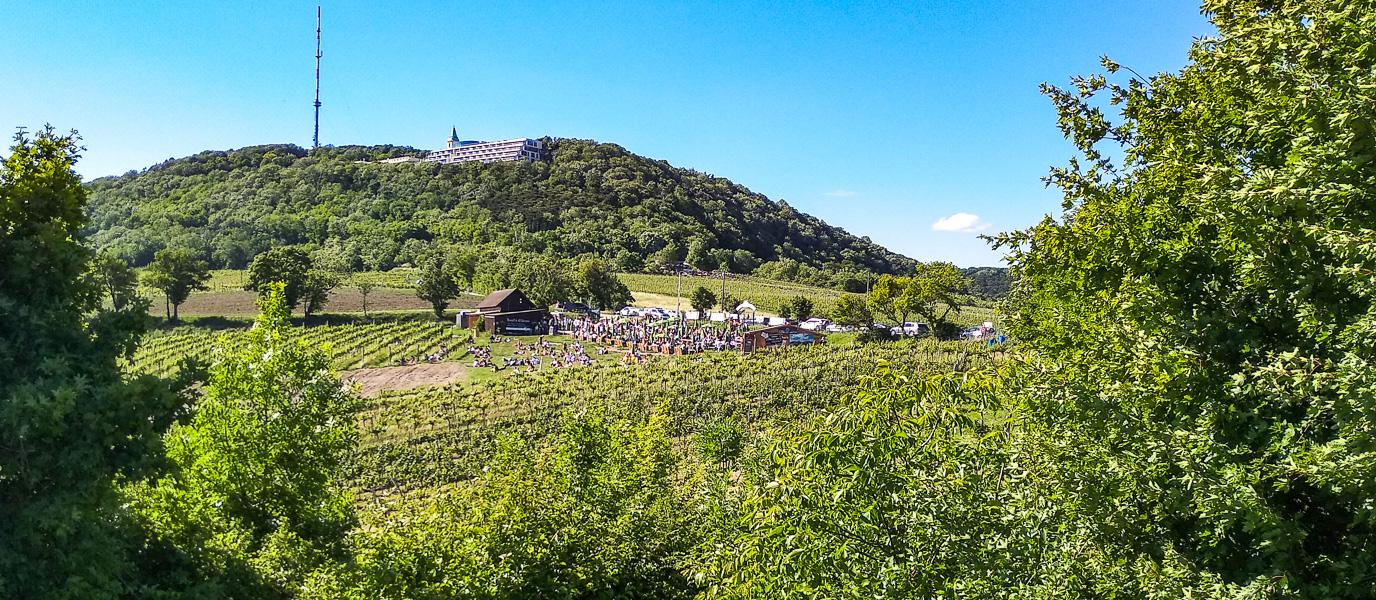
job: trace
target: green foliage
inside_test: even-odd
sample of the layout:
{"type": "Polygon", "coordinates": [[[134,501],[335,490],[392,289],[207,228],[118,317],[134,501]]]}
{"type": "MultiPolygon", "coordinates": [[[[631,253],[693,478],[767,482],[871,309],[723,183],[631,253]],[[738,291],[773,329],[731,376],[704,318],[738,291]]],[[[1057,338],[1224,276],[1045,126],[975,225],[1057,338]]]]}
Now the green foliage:
{"type": "Polygon", "coordinates": [[[257,292],[261,298],[268,294],[275,283],[283,284],[284,300],[289,311],[297,307],[309,291],[312,265],[310,255],[305,249],[298,247],[275,247],[256,256],[249,268],[249,277],[245,289],[257,292]]]}
{"type": "Polygon", "coordinates": [[[207,263],[199,258],[192,249],[177,247],[170,247],[158,251],[145,273],[145,284],[163,293],[172,310],[169,316],[173,321],[178,320],[177,308],[189,298],[190,292],[207,289],[206,283],[210,278],[210,272],[207,263]]]}
{"type": "Polygon", "coordinates": [[[996,267],[973,267],[961,269],[962,274],[970,281],[969,288],[970,295],[982,300],[1000,300],[1007,295],[1011,284],[1009,269],[996,267]]]}
{"type": "Polygon", "coordinates": [[[968,289],[969,282],[953,264],[939,261],[927,263],[918,263],[913,276],[898,277],[887,275],[881,276],[874,284],[868,296],[869,303],[875,312],[888,318],[897,325],[907,322],[908,315],[917,315],[930,325],[942,338],[950,337],[955,328],[947,319],[952,312],[959,313],[961,309],[961,294],[968,289]]]}
{"type": "Polygon", "coordinates": [[[117,311],[121,310],[142,299],[138,294],[138,276],[123,260],[108,254],[102,254],[95,257],[91,262],[90,275],[93,281],[109,299],[112,307],[117,311]]]}
{"type": "Polygon", "coordinates": [[[582,296],[588,300],[591,306],[599,310],[617,309],[630,303],[632,298],[629,288],[613,273],[606,263],[595,257],[584,258],[579,264],[576,279],[576,285],[582,292],[582,296]]]}
{"type": "Polygon", "coordinates": [[[692,293],[690,297],[690,306],[701,315],[708,311],[716,304],[717,298],[714,293],[703,286],[698,286],[692,293]]]}
{"type": "MultiPolygon", "coordinates": [[[[1024,511],[1039,506],[1023,487],[1030,465],[1020,463],[1012,441],[1013,421],[1003,418],[992,371],[925,374],[916,380],[885,365],[864,381],[856,397],[792,434],[770,439],[758,454],[737,497],[725,497],[717,510],[729,517],[728,526],[706,542],[699,576],[711,584],[706,596],[727,598],[858,597],[926,598],[951,596],[1003,598],[1026,584],[1026,573],[1034,569],[1038,538],[1021,529],[1028,524],[1024,511]]],[[[1054,538],[1054,526],[1038,533],[1054,538]]]]}
{"type": "Polygon", "coordinates": [[[814,309],[812,301],[805,296],[798,295],[790,298],[780,310],[781,316],[787,316],[798,321],[805,321],[812,317],[814,309]]]}
{"type": "Polygon", "coordinates": [[[1142,82],[1105,58],[1106,74],[1076,79],[1072,89],[1046,88],[1060,115],[1059,124],[1082,155],[1047,178],[1065,194],[1063,217],[999,239],[1013,250],[1015,308],[1009,330],[1039,355],[1023,409],[1056,461],[1051,493],[1105,544],[1104,557],[1086,568],[1121,596],[1142,596],[1167,586],[1168,575],[1184,574],[1180,595],[1369,598],[1376,554],[1372,499],[1376,497],[1373,360],[1376,313],[1371,282],[1376,256],[1376,166],[1373,145],[1376,11],[1358,2],[1209,2],[1204,5],[1220,35],[1195,42],[1185,69],[1142,82]]]}
{"type": "MultiPolygon", "coordinates": [[[[569,269],[559,261],[549,256],[532,254],[522,256],[515,266],[515,270],[512,276],[511,287],[520,288],[537,307],[548,307],[558,302],[567,300],[575,295],[575,285],[569,269]]],[[[611,295],[616,295],[618,290],[609,290],[611,295]]]]}
{"type": "Polygon", "coordinates": [[[356,277],[351,277],[351,283],[360,294],[362,301],[362,306],[364,317],[368,318],[368,309],[367,298],[376,287],[375,283],[364,278],[356,277]]]}
{"type": "Polygon", "coordinates": [[[328,301],[330,292],[340,283],[341,277],[335,272],[323,269],[317,269],[313,268],[308,271],[302,286],[302,298],[303,314],[307,317],[323,308],[328,301]]]}
{"type": "Polygon", "coordinates": [[[401,518],[390,518],[355,537],[355,564],[334,581],[319,586],[318,595],[330,598],[533,598],[614,597],[691,598],[695,586],[684,577],[685,551],[692,547],[696,507],[690,494],[692,473],[682,465],[673,449],[665,418],[659,414],[639,423],[592,413],[565,417],[563,432],[544,449],[532,447],[511,434],[500,437],[496,454],[477,480],[426,507],[406,509],[401,518]]]}
{"type": "Polygon", "coordinates": [[[295,339],[287,322],[288,310],[281,284],[272,284],[260,304],[262,313],[244,345],[224,350],[210,368],[203,395],[188,423],[175,425],[163,439],[169,467],[167,474],[131,484],[124,493],[150,540],[140,558],[145,577],[140,595],[175,594],[238,598],[291,597],[314,573],[343,560],[345,535],[354,527],[353,507],[336,483],[334,474],[357,440],[352,414],[356,402],[330,370],[326,356],[295,339]]]}
{"type": "Polygon", "coordinates": [[[169,245],[196,248],[220,268],[241,268],[253,257],[274,247],[306,244],[343,249],[369,271],[419,263],[413,242],[488,248],[507,247],[569,259],[591,254],[615,263],[619,269],[638,270],[637,262],[678,261],[697,248],[699,264],[746,273],[767,261],[787,260],[807,268],[792,270],[799,280],[832,287],[834,273],[907,271],[912,261],[726,180],[635,155],[618,146],[582,140],[547,140],[551,155],[549,162],[440,165],[431,163],[404,165],[358,163],[370,157],[418,154],[414,149],[389,147],[304,149],[287,145],[254,146],[228,151],[212,151],[162,163],[140,173],[92,181],[91,232],[97,245],[136,265],[146,264],[156,250],[169,245]]]}
{"type": "MultiPolygon", "coordinates": [[[[301,328],[297,336],[307,343],[322,350],[328,355],[333,367],[340,370],[395,365],[402,357],[411,358],[433,353],[442,345],[452,347],[461,339],[457,330],[450,325],[425,318],[413,318],[365,324],[326,325],[301,328]]],[[[197,327],[182,327],[153,333],[146,335],[128,363],[128,371],[167,377],[176,375],[184,357],[207,362],[213,358],[218,347],[238,348],[247,343],[247,330],[233,329],[220,331],[197,327]]]]}
{"type": "Polygon", "coordinates": [[[867,301],[859,296],[848,295],[838,298],[830,314],[831,320],[838,324],[845,326],[868,328],[874,320],[867,301]]]}
{"type": "Polygon", "coordinates": [[[460,290],[450,271],[446,268],[443,257],[436,253],[424,262],[416,288],[416,296],[431,303],[436,318],[444,318],[443,313],[449,302],[459,294],[460,290]]]}
{"type": "Polygon", "coordinates": [[[748,433],[740,422],[728,415],[723,415],[706,422],[697,434],[696,442],[699,452],[705,461],[718,464],[733,462],[739,457],[744,447],[748,433]]]}
{"type": "Polygon", "coordinates": [[[0,521],[0,597],[32,599],[114,597],[127,592],[131,555],[136,547],[112,482],[117,477],[135,477],[154,465],[158,440],[174,412],[178,400],[160,382],[146,377],[123,377],[116,360],[130,351],[149,321],[141,303],[127,304],[123,310],[100,310],[102,291],[88,274],[91,256],[79,237],[87,195],[73,169],[79,151],[77,135],[60,135],[47,126],[32,137],[19,133],[0,167],[0,341],[0,521]]]}

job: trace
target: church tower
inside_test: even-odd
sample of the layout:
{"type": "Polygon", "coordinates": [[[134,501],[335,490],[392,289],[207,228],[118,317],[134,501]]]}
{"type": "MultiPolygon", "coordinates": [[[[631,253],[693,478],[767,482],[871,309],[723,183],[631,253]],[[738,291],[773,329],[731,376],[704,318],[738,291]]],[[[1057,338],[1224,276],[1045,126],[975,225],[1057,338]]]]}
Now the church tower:
{"type": "Polygon", "coordinates": [[[460,145],[460,141],[457,135],[456,127],[451,129],[451,135],[447,142],[447,148],[452,149],[457,147],[460,145]]]}

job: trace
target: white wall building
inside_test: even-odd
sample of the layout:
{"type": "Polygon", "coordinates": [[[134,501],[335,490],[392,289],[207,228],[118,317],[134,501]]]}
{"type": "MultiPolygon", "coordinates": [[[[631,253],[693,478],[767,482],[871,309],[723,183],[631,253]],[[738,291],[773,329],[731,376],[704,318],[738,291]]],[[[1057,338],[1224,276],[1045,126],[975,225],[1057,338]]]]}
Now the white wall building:
{"type": "Polygon", "coordinates": [[[425,159],[427,161],[448,164],[472,161],[477,161],[485,163],[523,160],[528,162],[541,159],[544,155],[543,143],[538,140],[524,138],[487,142],[468,140],[458,140],[456,129],[451,132],[446,148],[430,152],[425,159]]]}

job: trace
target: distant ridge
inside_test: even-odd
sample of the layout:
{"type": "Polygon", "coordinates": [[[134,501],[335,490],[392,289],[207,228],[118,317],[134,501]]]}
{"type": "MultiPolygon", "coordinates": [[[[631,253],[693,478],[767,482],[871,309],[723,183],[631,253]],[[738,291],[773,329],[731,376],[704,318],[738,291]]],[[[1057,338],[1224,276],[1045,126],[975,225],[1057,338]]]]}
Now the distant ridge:
{"type": "Polygon", "coordinates": [[[370,252],[377,267],[387,267],[407,260],[407,247],[432,241],[479,246],[511,246],[566,258],[595,253],[625,271],[653,270],[656,265],[683,259],[701,268],[720,268],[743,273],[762,269],[780,278],[839,286],[866,273],[902,272],[914,261],[728,180],[633,154],[618,145],[582,140],[544,138],[549,158],[533,162],[440,165],[431,163],[377,164],[383,159],[425,155],[425,151],[401,146],[323,147],[311,152],[294,145],[261,145],[226,151],[209,151],[160,163],[143,171],[90,181],[90,235],[96,245],[143,265],[164,245],[182,245],[201,250],[214,267],[239,268],[265,249],[276,245],[342,243],[370,252]]]}

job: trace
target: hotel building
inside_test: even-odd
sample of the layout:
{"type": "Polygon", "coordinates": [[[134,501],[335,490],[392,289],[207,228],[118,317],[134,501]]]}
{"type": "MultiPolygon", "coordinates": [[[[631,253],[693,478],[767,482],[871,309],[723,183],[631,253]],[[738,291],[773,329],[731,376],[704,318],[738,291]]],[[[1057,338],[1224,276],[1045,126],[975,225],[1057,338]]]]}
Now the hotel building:
{"type": "Polygon", "coordinates": [[[424,160],[444,164],[477,161],[485,163],[523,160],[528,162],[541,159],[545,155],[542,141],[525,138],[488,142],[459,139],[455,128],[447,142],[447,148],[430,152],[424,160]]]}

